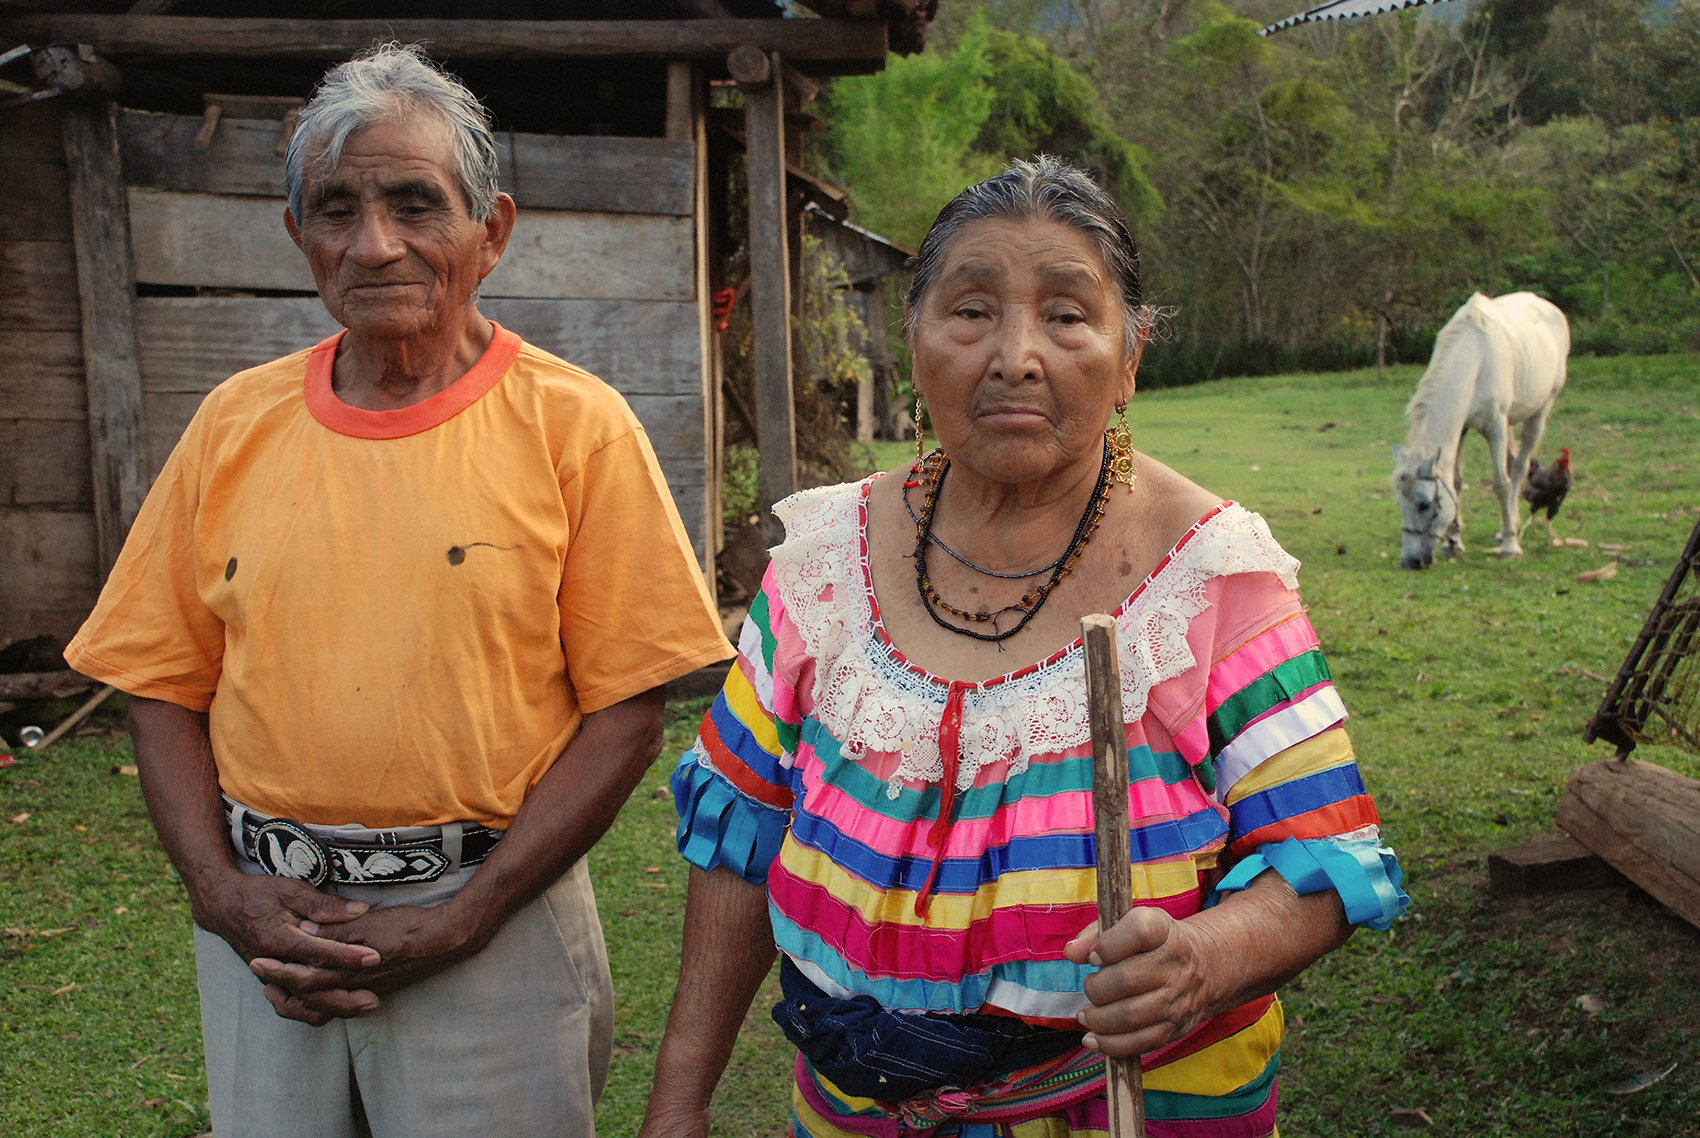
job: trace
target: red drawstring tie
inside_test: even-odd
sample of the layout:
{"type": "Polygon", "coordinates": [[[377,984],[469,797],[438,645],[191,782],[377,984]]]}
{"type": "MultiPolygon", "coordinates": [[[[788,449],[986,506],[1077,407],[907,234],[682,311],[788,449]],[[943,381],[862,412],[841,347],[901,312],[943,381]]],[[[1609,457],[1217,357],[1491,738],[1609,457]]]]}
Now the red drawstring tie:
{"type": "Polygon", "coordinates": [[[930,906],[930,900],[945,853],[951,828],[954,821],[957,773],[959,766],[963,697],[973,685],[954,681],[950,686],[939,730],[939,745],[943,768],[940,799],[937,816],[929,831],[929,842],[935,849],[929,874],[915,901],[914,913],[924,919],[930,906]]]}

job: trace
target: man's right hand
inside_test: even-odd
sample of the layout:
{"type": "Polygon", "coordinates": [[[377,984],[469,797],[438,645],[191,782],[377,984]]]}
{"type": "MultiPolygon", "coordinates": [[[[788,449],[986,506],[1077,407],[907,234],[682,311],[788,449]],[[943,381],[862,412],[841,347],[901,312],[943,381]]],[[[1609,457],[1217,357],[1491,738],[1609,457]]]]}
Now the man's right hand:
{"type": "MultiPolygon", "coordinates": [[[[316,935],[322,926],[350,921],[368,912],[368,904],[324,893],[292,878],[234,873],[220,875],[217,884],[200,889],[192,899],[195,923],[225,940],[248,963],[263,958],[339,970],[370,968],[380,963],[380,954],[369,946],[348,944],[316,935]]],[[[316,992],[313,1008],[296,1001],[272,1001],[278,1015],[319,1026],[333,1018],[365,1016],[378,1008],[378,998],[370,991],[316,992]]]]}
{"type": "MultiPolygon", "coordinates": [[[[265,958],[340,969],[366,968],[378,963],[379,953],[368,946],[346,944],[317,935],[320,926],[347,922],[367,912],[367,904],[323,893],[295,879],[242,874],[236,866],[205,714],[168,702],[133,695],[128,711],[137,754],[141,786],[159,838],[188,891],[195,923],[225,940],[247,962],[265,958]]],[[[378,1005],[375,994],[363,991],[320,992],[314,1008],[272,999],[279,1015],[319,1026],[333,1018],[367,1015],[378,1005]]]]}

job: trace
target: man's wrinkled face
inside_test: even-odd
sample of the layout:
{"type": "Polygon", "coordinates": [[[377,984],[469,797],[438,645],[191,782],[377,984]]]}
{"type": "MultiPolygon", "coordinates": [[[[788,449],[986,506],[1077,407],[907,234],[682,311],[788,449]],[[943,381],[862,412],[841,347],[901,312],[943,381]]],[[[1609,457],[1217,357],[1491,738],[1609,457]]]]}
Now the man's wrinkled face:
{"type": "MultiPolygon", "coordinates": [[[[445,327],[471,300],[481,279],[493,269],[505,245],[504,209],[499,207],[488,222],[472,219],[456,173],[450,127],[424,114],[411,121],[379,124],[349,136],[336,168],[324,177],[309,173],[302,191],[303,215],[299,220],[286,213],[286,227],[308,258],[320,296],[334,318],[356,333],[387,339],[403,339],[445,327]]],[[[511,202],[499,203],[511,216],[511,202]]]]}

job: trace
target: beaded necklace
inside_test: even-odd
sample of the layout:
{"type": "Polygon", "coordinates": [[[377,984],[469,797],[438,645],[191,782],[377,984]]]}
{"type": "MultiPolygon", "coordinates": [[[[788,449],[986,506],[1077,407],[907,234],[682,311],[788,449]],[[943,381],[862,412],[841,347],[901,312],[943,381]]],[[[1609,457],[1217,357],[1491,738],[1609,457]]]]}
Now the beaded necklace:
{"type": "Polygon", "coordinates": [[[983,610],[971,613],[951,605],[941,597],[930,580],[926,565],[927,546],[936,543],[931,531],[936,506],[950,462],[942,449],[937,449],[915,467],[915,478],[927,487],[917,524],[916,561],[918,591],[928,614],[938,626],[950,632],[997,644],[1019,633],[1041,609],[1054,589],[1071,573],[1104,516],[1112,458],[1107,444],[1104,459],[1091,497],[1062,556],[1051,567],[1051,577],[1032,592],[994,612],[983,610]],[[984,633],[947,622],[939,610],[962,621],[993,624],[995,630],[997,619],[1007,613],[1020,611],[1023,615],[1011,630],[984,633]]]}

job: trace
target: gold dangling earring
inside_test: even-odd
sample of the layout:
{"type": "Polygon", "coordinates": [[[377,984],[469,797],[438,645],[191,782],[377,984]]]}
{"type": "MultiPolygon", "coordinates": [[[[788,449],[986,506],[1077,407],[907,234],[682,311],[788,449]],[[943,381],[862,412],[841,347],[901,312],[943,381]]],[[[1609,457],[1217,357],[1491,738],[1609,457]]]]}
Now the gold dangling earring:
{"type": "Polygon", "coordinates": [[[1131,432],[1126,419],[1126,402],[1116,404],[1117,423],[1107,431],[1110,456],[1110,475],[1112,480],[1126,485],[1131,492],[1137,480],[1137,474],[1132,461],[1131,432]]]}

